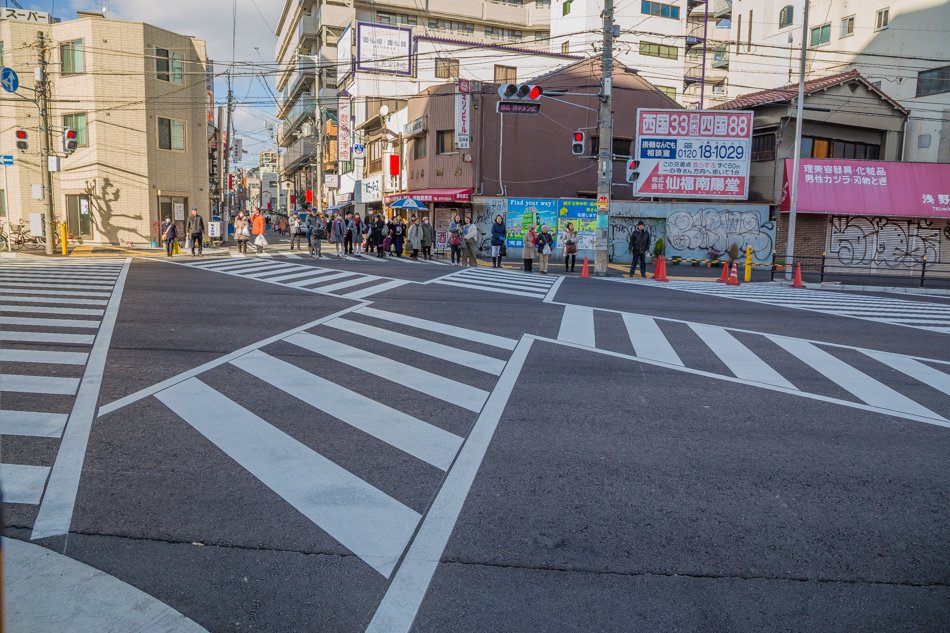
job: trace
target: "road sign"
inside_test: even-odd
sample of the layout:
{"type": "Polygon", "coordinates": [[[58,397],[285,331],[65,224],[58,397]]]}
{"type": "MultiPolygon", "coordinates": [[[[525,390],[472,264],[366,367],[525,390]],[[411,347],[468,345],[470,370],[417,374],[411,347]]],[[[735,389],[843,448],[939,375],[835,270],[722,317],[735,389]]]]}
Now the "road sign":
{"type": "Polygon", "coordinates": [[[19,86],[19,82],[17,74],[12,68],[4,67],[0,76],[0,84],[5,92],[15,93],[19,86]]]}
{"type": "Polygon", "coordinates": [[[365,144],[354,144],[353,148],[354,156],[357,158],[363,158],[365,154],[365,144]]]}
{"type": "Polygon", "coordinates": [[[540,114],[541,104],[537,102],[520,102],[498,101],[496,109],[497,113],[537,114],[540,114]]]}
{"type": "Polygon", "coordinates": [[[597,200],[597,206],[598,210],[604,210],[609,209],[609,201],[607,196],[599,196],[597,200]]]}
{"type": "Polygon", "coordinates": [[[0,165],[5,166],[12,166],[14,163],[14,155],[0,155],[0,165]]]}

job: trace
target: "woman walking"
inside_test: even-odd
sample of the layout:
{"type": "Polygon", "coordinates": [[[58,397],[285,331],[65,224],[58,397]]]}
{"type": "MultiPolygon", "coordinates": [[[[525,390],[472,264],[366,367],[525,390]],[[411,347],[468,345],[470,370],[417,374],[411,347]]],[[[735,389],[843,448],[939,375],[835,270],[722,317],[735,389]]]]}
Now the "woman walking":
{"type": "Polygon", "coordinates": [[[347,232],[349,241],[351,245],[351,253],[356,257],[361,257],[361,250],[363,238],[364,226],[361,220],[359,213],[354,213],[352,217],[347,224],[347,232]]]}
{"type": "Polygon", "coordinates": [[[471,219],[466,217],[464,221],[463,243],[464,247],[463,256],[463,264],[472,267],[477,267],[477,261],[476,256],[477,244],[479,237],[477,226],[471,222],[471,219]]]}
{"type": "Polygon", "coordinates": [[[329,241],[334,244],[336,257],[345,259],[344,244],[344,239],[347,232],[342,218],[338,215],[334,215],[331,223],[331,227],[329,241]]]}
{"type": "Polygon", "coordinates": [[[322,213],[318,215],[314,212],[309,219],[309,235],[308,242],[310,255],[318,259],[322,257],[322,241],[326,236],[326,224],[324,223],[322,213]]]}
{"type": "Polygon", "coordinates": [[[554,240],[547,225],[542,225],[541,232],[537,237],[537,249],[540,256],[540,271],[543,275],[548,273],[548,265],[553,246],[554,240]]]}
{"type": "Polygon", "coordinates": [[[418,261],[418,254],[422,246],[422,230],[417,217],[412,215],[408,232],[408,236],[411,252],[410,258],[414,261],[418,261]]]}
{"type": "Polygon", "coordinates": [[[462,266],[462,244],[464,225],[461,219],[460,215],[456,214],[450,224],[448,230],[448,241],[451,252],[451,261],[452,265],[462,266]]]}
{"type": "Polygon", "coordinates": [[[578,234],[572,223],[568,222],[563,233],[564,240],[563,253],[565,261],[565,272],[573,272],[576,264],[576,254],[578,250],[577,241],[578,234]]]}
{"type": "Polygon", "coordinates": [[[254,236],[254,242],[256,247],[256,251],[258,254],[263,253],[266,242],[264,235],[266,227],[266,218],[261,212],[259,208],[256,208],[254,213],[251,218],[252,231],[251,231],[254,236]]]}
{"type": "Polygon", "coordinates": [[[234,232],[239,254],[247,254],[247,244],[250,239],[250,223],[243,211],[240,211],[234,221],[234,232]]]}
{"type": "Polygon", "coordinates": [[[422,218],[422,223],[421,227],[422,231],[422,251],[424,260],[431,260],[432,256],[431,252],[435,239],[434,227],[430,224],[428,216],[422,218]]]}
{"type": "Polygon", "coordinates": [[[399,216],[394,217],[393,232],[393,245],[396,257],[401,259],[403,251],[404,243],[406,236],[406,229],[403,218],[399,216]]]}
{"type": "Polygon", "coordinates": [[[529,273],[533,271],[533,261],[535,253],[537,237],[535,225],[531,225],[525,234],[522,249],[523,253],[524,271],[529,273]]]}
{"type": "Polygon", "coordinates": [[[492,263],[493,268],[500,268],[502,260],[504,254],[502,250],[505,245],[506,235],[506,228],[504,222],[504,218],[500,215],[496,215],[491,228],[491,241],[492,263]]]}

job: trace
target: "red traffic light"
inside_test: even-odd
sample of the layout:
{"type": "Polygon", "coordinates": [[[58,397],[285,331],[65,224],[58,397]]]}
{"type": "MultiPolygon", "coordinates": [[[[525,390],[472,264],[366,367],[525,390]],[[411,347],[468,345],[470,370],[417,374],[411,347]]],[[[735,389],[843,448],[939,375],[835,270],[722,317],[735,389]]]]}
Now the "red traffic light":
{"type": "Polygon", "coordinates": [[[540,86],[531,86],[530,90],[527,96],[529,99],[536,100],[540,98],[543,94],[543,90],[540,86]]]}
{"type": "Polygon", "coordinates": [[[75,140],[77,137],[77,132],[74,130],[67,130],[66,133],[66,138],[69,140],[75,140]]]}
{"type": "Polygon", "coordinates": [[[19,140],[26,140],[27,138],[27,133],[25,130],[19,129],[17,130],[16,131],[16,139],[19,140]]]}
{"type": "Polygon", "coordinates": [[[573,134],[573,141],[579,143],[584,141],[584,133],[579,131],[578,131],[574,133],[573,134]]]}

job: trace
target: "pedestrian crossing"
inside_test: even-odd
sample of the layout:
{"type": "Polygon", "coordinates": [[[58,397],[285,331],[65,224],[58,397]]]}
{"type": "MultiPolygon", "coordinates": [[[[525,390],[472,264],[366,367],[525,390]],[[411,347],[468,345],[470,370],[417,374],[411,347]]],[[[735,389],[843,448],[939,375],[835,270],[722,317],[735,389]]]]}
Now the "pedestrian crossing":
{"type": "Polygon", "coordinates": [[[566,305],[557,339],[563,343],[635,357],[656,364],[695,373],[718,375],[743,383],[835,401],[950,428],[950,362],[922,358],[693,322],[579,306],[566,305]]]}
{"type": "Polygon", "coordinates": [[[738,287],[731,287],[716,283],[680,281],[672,281],[660,286],[648,280],[610,278],[610,280],[622,283],[644,284],[669,289],[811,311],[921,329],[945,334],[950,333],[950,304],[908,300],[895,298],[807,289],[794,289],[782,286],[762,284],[751,284],[738,287]]]}
{"type": "Polygon", "coordinates": [[[518,341],[445,323],[361,306],[304,331],[299,331],[196,375],[190,374],[154,393],[154,397],[341,545],[383,576],[389,578],[422,519],[423,511],[438,489],[518,341]],[[320,428],[343,424],[358,435],[345,447],[305,440],[285,427],[288,423],[279,413],[295,405],[294,421],[304,420],[318,438],[320,428]],[[239,394],[260,389],[263,383],[295,403],[275,405],[273,397],[241,400],[239,394]],[[417,473],[421,466],[425,476],[408,477],[407,469],[417,473]],[[415,485],[425,485],[423,501],[417,491],[415,485]],[[371,480],[382,469],[382,481],[371,480]]]}
{"type": "Polygon", "coordinates": [[[555,288],[562,278],[555,275],[536,275],[492,268],[478,267],[464,268],[431,281],[430,283],[472,290],[479,290],[529,298],[545,299],[555,288]]]}
{"type": "Polygon", "coordinates": [[[377,275],[321,267],[293,262],[296,257],[286,256],[278,258],[261,258],[255,257],[189,261],[183,265],[191,267],[264,282],[320,294],[336,296],[351,299],[364,299],[396,288],[411,282],[377,275]]]}
{"type": "Polygon", "coordinates": [[[4,503],[37,506],[43,498],[53,464],[48,461],[50,439],[62,438],[75,406],[86,369],[110,301],[126,262],[113,260],[85,263],[12,262],[0,264],[0,441],[4,448],[0,468],[4,503]]]}

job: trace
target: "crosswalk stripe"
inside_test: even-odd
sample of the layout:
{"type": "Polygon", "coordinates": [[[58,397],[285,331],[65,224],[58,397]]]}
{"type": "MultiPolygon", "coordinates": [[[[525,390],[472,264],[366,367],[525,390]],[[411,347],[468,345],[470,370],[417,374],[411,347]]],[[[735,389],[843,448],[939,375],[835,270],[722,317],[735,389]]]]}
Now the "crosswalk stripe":
{"type": "Polygon", "coordinates": [[[99,320],[62,319],[40,318],[14,317],[4,317],[0,316],[0,324],[5,325],[35,326],[46,327],[80,328],[93,329],[97,328],[99,324],[99,320]]]}
{"type": "Polygon", "coordinates": [[[59,377],[13,374],[0,374],[0,391],[57,395],[74,395],[80,383],[78,378],[59,377]]]}
{"type": "Polygon", "coordinates": [[[394,331],[387,330],[373,326],[355,322],[342,318],[336,318],[326,323],[325,325],[347,333],[377,340],[384,340],[391,345],[402,348],[495,375],[499,375],[504,368],[505,362],[498,359],[394,331]]]}
{"type": "Polygon", "coordinates": [[[9,331],[0,331],[0,341],[44,343],[93,344],[95,337],[94,335],[80,334],[64,334],[56,332],[9,331]]]}
{"type": "Polygon", "coordinates": [[[540,288],[547,288],[555,282],[557,277],[546,278],[523,273],[513,273],[486,271],[479,269],[469,269],[457,272],[453,275],[457,278],[471,278],[495,281],[501,281],[521,285],[536,286],[540,288]]]}
{"type": "MultiPolygon", "coordinates": [[[[314,274],[314,269],[311,267],[306,267],[303,270],[301,266],[296,267],[297,272],[292,272],[288,274],[278,274],[277,276],[266,279],[267,282],[278,283],[284,284],[287,282],[305,277],[312,277],[314,274]]],[[[267,275],[272,273],[264,273],[261,275],[267,275]]]]}
{"type": "Polygon", "coordinates": [[[10,273],[3,271],[3,280],[26,282],[47,282],[53,280],[58,283],[87,283],[101,285],[113,285],[118,275],[88,275],[84,274],[75,276],[51,275],[47,273],[10,273]]]}
{"type": "Polygon", "coordinates": [[[191,378],[155,395],[159,400],[310,520],[388,579],[421,518],[418,513],[288,435],[195,378],[191,378]]]}
{"type": "Polygon", "coordinates": [[[768,384],[796,391],[796,387],[723,328],[690,322],[689,326],[719,358],[737,378],[745,380],[768,384]]]}
{"type": "Polygon", "coordinates": [[[595,337],[594,312],[592,308],[582,306],[566,305],[563,313],[558,335],[559,340],[589,347],[595,347],[595,337]]]}
{"type": "Polygon", "coordinates": [[[945,394],[950,395],[950,375],[914,359],[903,356],[870,350],[862,350],[865,354],[887,366],[903,373],[945,394]]]}
{"type": "Polygon", "coordinates": [[[380,277],[372,275],[362,275],[356,279],[343,281],[329,286],[322,286],[318,289],[322,292],[334,292],[358,285],[375,281],[380,280],[380,277]]]}
{"type": "Polygon", "coordinates": [[[343,363],[357,367],[361,370],[468,410],[476,412],[480,410],[488,396],[488,392],[417,368],[385,357],[308,333],[297,333],[283,340],[343,363]]]}
{"type": "Polygon", "coordinates": [[[871,317],[877,317],[892,320],[934,322],[946,322],[950,316],[950,312],[942,313],[930,313],[923,311],[917,312],[870,310],[849,310],[835,307],[826,309],[825,311],[834,314],[840,314],[852,316],[871,317]]]}
{"type": "Polygon", "coordinates": [[[468,283],[472,283],[520,289],[528,290],[543,294],[549,289],[550,283],[545,285],[504,277],[497,277],[481,275],[461,274],[457,274],[444,278],[456,281],[462,281],[468,283]]]}
{"type": "Polygon", "coordinates": [[[459,281],[452,281],[445,279],[434,281],[439,285],[451,286],[473,290],[479,290],[532,298],[542,298],[546,295],[545,291],[541,293],[535,292],[512,290],[508,288],[500,287],[494,285],[459,281]]]}
{"type": "Polygon", "coordinates": [[[460,437],[304,370],[260,351],[256,351],[231,361],[233,365],[322,411],[410,455],[444,471],[448,469],[463,441],[460,437]]]}
{"type": "Polygon", "coordinates": [[[623,313],[622,317],[630,339],[635,351],[636,356],[673,365],[685,366],[654,319],[646,315],[623,313]]]}
{"type": "Polygon", "coordinates": [[[875,379],[867,375],[810,342],[778,336],[768,336],[771,340],[797,358],[867,404],[884,409],[897,411],[934,419],[945,419],[875,379]]]}
{"type": "Polygon", "coordinates": [[[269,260],[255,260],[234,262],[233,260],[226,260],[219,265],[212,267],[203,267],[202,270],[211,270],[215,272],[237,273],[238,272],[261,271],[285,265],[269,260]]]}
{"type": "Polygon", "coordinates": [[[43,306],[36,306],[6,305],[0,304],[0,312],[25,313],[48,314],[88,316],[102,316],[105,310],[94,309],[72,308],[49,307],[43,306]]]}
{"type": "Polygon", "coordinates": [[[45,364],[57,364],[84,365],[88,358],[88,354],[81,352],[51,351],[34,350],[12,349],[0,349],[0,362],[40,363],[45,364]]]}
{"type": "Polygon", "coordinates": [[[70,290],[46,290],[31,288],[27,290],[18,288],[7,284],[0,284],[0,292],[4,292],[18,294],[43,295],[49,296],[50,295],[68,297],[107,297],[111,294],[107,292],[80,291],[70,290]]]}
{"type": "MultiPolygon", "coordinates": [[[[275,266],[263,271],[243,274],[246,278],[259,279],[273,275],[278,275],[279,277],[291,271],[300,271],[301,266],[297,264],[288,263],[275,266]]],[[[275,280],[270,278],[264,281],[273,281],[275,280]]]]}
{"type": "Polygon", "coordinates": [[[71,290],[92,290],[107,291],[111,289],[112,284],[94,284],[78,283],[74,284],[68,283],[44,282],[45,283],[33,282],[23,283],[5,278],[3,280],[3,287],[8,288],[19,288],[30,289],[40,286],[44,288],[71,290]]]}
{"type": "Polygon", "coordinates": [[[361,299],[405,285],[409,283],[408,281],[400,280],[392,280],[387,282],[341,295],[343,298],[352,299],[361,299]]]}
{"type": "Polygon", "coordinates": [[[0,294],[0,302],[38,303],[45,304],[84,305],[107,305],[108,300],[90,299],[58,298],[52,298],[43,296],[29,295],[20,296],[0,294]]]}
{"type": "Polygon", "coordinates": [[[55,438],[61,437],[64,428],[68,418],[66,414],[24,411],[4,410],[0,416],[0,435],[10,435],[55,438]]]}
{"type": "Polygon", "coordinates": [[[3,483],[3,502],[35,505],[40,502],[50,468],[42,466],[0,463],[0,479],[3,483]]]}
{"type": "Polygon", "coordinates": [[[513,351],[517,345],[517,340],[437,322],[401,314],[388,312],[370,307],[361,307],[355,312],[377,319],[408,326],[478,343],[513,351]]]}
{"type": "Polygon", "coordinates": [[[310,279],[305,279],[285,284],[283,284],[290,287],[301,288],[315,284],[321,284],[327,281],[353,276],[359,274],[348,271],[340,272],[333,272],[333,268],[328,270],[315,271],[310,279]]]}

